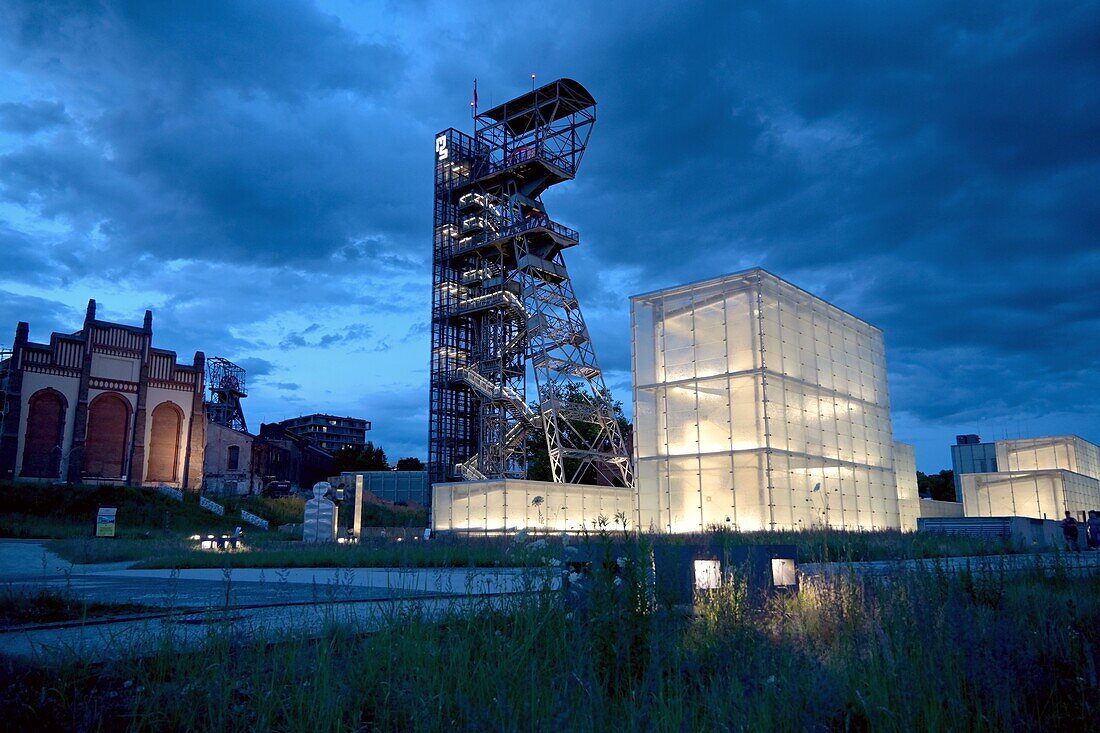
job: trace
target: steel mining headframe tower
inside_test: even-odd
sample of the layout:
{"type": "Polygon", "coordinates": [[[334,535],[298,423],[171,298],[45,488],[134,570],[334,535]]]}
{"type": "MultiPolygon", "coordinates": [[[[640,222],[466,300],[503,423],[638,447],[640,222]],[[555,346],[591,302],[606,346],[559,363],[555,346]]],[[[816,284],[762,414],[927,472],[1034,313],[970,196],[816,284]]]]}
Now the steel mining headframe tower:
{"type": "Polygon", "coordinates": [[[247,432],[247,427],[241,403],[241,399],[247,396],[245,381],[245,369],[221,357],[212,357],[206,360],[206,371],[205,378],[209,393],[205,406],[208,420],[238,431],[247,432]]]}
{"type": "Polygon", "coordinates": [[[546,189],[575,176],[595,120],[595,100],[583,86],[571,79],[559,79],[476,116],[474,137],[451,128],[436,136],[429,469],[432,482],[526,477],[525,441],[531,430],[545,435],[554,482],[577,482],[597,472],[612,485],[632,486],[632,471],[628,452],[563,257],[563,250],[578,245],[579,233],[550,219],[541,198],[546,189]],[[540,410],[528,406],[526,388],[528,361],[535,377],[540,410]]]}

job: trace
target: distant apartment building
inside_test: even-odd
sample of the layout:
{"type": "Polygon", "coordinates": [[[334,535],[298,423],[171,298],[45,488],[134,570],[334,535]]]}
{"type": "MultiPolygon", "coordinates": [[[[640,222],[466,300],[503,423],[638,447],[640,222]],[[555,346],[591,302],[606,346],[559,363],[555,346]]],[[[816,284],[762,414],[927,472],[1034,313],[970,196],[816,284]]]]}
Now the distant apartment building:
{"type": "Polygon", "coordinates": [[[1079,519],[1085,519],[1088,510],[1100,508],[1100,447],[1077,436],[1059,436],[997,441],[982,443],[976,435],[959,436],[958,444],[952,447],[953,470],[956,476],[956,489],[962,499],[967,516],[1017,516],[1059,520],[1067,510],[1079,519]]]}
{"type": "Polygon", "coordinates": [[[366,433],[371,430],[371,422],[362,419],[324,414],[311,414],[274,423],[307,440],[313,445],[333,453],[346,448],[362,450],[366,443],[366,433]]]}

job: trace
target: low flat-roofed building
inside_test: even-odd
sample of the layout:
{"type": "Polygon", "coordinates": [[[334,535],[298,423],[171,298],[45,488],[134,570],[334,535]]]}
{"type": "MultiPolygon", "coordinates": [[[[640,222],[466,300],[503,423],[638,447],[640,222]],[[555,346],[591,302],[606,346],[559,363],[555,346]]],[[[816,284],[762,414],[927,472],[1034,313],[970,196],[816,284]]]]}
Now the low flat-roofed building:
{"type": "Polygon", "coordinates": [[[639,527],[667,532],[697,532],[716,525],[742,530],[797,529],[824,526],[855,530],[896,529],[901,527],[883,336],[879,329],[762,269],[752,270],[632,297],[635,470],[639,527]]]}
{"type": "Polygon", "coordinates": [[[633,499],[630,490],[617,487],[558,483],[512,479],[437,483],[432,485],[431,523],[433,531],[446,531],[502,533],[526,529],[573,532],[597,530],[604,523],[608,529],[622,528],[622,518],[626,520],[628,529],[632,529],[633,499]]]}

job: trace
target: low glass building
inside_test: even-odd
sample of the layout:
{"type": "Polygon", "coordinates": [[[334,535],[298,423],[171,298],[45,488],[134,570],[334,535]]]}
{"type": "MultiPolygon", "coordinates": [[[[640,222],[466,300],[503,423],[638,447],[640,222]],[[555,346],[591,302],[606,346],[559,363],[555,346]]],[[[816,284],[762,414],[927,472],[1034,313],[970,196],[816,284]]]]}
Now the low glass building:
{"type": "Polygon", "coordinates": [[[339,476],[329,480],[334,487],[343,484],[354,491],[361,489],[368,491],[380,499],[388,502],[414,504],[427,507],[431,497],[427,471],[387,471],[354,471],[344,472],[339,476]]]}
{"type": "Polygon", "coordinates": [[[869,530],[901,527],[882,331],[759,268],[726,276],[632,297],[632,311],[637,523],[644,531],[689,532],[720,526],[743,530],[811,528],[819,526],[869,530]]]}
{"type": "Polygon", "coordinates": [[[1035,518],[1062,519],[1066,510],[1082,521],[1089,510],[1100,509],[1100,447],[1077,436],[1054,436],[1026,439],[1005,440],[978,444],[991,447],[995,455],[994,471],[962,472],[959,485],[967,516],[1023,516],[1035,518]]]}
{"type": "Polygon", "coordinates": [[[514,479],[436,483],[432,485],[431,524],[434,531],[452,531],[490,533],[504,533],[527,529],[570,532],[593,531],[603,527],[608,529],[625,528],[632,529],[633,495],[629,488],[559,483],[514,479]]]}

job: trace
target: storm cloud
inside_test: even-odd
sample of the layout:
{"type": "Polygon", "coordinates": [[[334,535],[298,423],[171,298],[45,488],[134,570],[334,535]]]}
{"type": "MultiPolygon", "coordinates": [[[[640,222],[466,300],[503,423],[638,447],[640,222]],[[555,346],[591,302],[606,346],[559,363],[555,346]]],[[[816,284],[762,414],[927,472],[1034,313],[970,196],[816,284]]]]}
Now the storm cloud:
{"type": "Polygon", "coordinates": [[[476,76],[483,106],[523,92],[535,72],[541,82],[565,75],[582,81],[599,102],[595,130],[577,180],[546,193],[550,215],[582,231],[582,245],[569,255],[580,299],[616,397],[629,404],[629,294],[759,265],[874,323],[885,331],[897,438],[917,442],[921,468],[941,468],[954,433],[1077,433],[1100,440],[1100,301],[1092,286],[1100,277],[1100,9],[1089,3],[830,3],[719,3],[631,4],[620,9],[579,2],[543,5],[343,2],[29,3],[0,0],[0,325],[30,319],[34,339],[78,327],[85,299],[96,297],[110,316],[133,323],[153,307],[159,343],[189,356],[196,349],[262,367],[246,404],[251,423],[317,409],[364,416],[391,454],[425,454],[433,134],[449,126],[469,129],[469,91],[476,76]]]}

